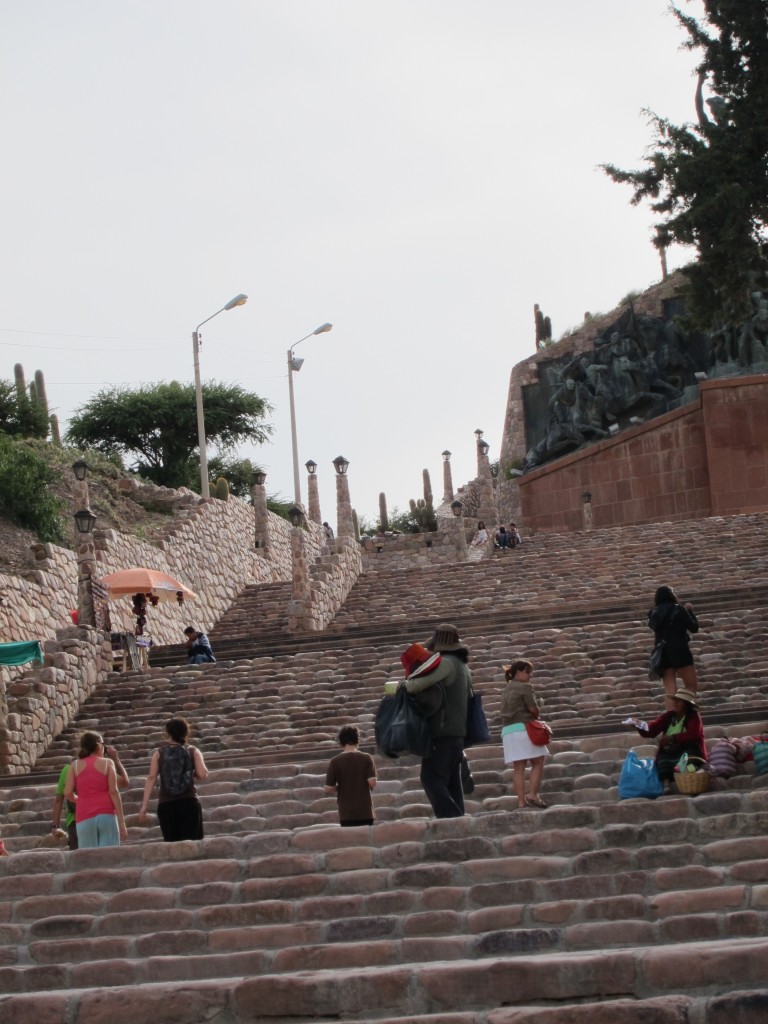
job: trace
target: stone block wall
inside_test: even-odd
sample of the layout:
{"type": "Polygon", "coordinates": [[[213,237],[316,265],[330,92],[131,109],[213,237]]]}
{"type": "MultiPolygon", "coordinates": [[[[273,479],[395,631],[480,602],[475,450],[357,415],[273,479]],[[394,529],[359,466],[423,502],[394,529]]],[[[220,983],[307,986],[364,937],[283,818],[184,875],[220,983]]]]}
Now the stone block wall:
{"type": "MultiPolygon", "coordinates": [[[[457,560],[453,537],[450,531],[441,529],[436,532],[413,534],[405,534],[367,540],[363,540],[360,545],[362,557],[362,571],[367,573],[382,570],[404,569],[439,564],[454,564],[457,560]]],[[[470,536],[474,534],[474,523],[472,530],[468,532],[470,536]]]]}
{"type": "Polygon", "coordinates": [[[45,665],[24,671],[2,689],[4,706],[0,711],[0,776],[27,773],[51,742],[77,715],[81,704],[89,698],[97,683],[103,680],[112,667],[111,644],[106,634],[91,628],[71,626],[58,632],[58,639],[44,642],[45,665]]]}
{"type": "Polygon", "coordinates": [[[745,514],[768,509],[768,432],[764,426],[768,408],[768,375],[703,381],[699,398],[690,404],[530,472],[518,480],[524,520],[529,531],[568,532],[585,529],[693,519],[715,515],[745,514]],[[581,495],[591,493],[591,501],[587,510],[581,495]]]}
{"type": "Polygon", "coordinates": [[[722,516],[768,509],[768,379],[763,375],[702,382],[701,389],[705,441],[711,500],[711,514],[722,516]]]}

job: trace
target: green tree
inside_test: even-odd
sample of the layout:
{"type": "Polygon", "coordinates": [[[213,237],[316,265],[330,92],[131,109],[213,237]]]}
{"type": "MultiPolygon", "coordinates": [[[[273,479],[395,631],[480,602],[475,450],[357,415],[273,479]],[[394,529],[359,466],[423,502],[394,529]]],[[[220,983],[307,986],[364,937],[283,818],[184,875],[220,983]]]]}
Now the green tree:
{"type": "Polygon", "coordinates": [[[768,252],[768,2],[764,0],[703,0],[704,18],[700,21],[673,6],[672,12],[688,35],[683,47],[701,54],[695,102],[697,122],[677,125],[650,111],[645,111],[656,132],[642,169],[627,171],[606,163],[602,168],[615,181],[633,186],[633,206],[647,199],[657,215],[654,244],[662,251],[673,242],[696,248],[698,260],[688,268],[687,304],[693,322],[704,329],[718,323],[741,323],[750,312],[750,292],[764,287],[768,252]],[[704,101],[704,83],[714,94],[704,101]]]}
{"type": "MultiPolygon", "coordinates": [[[[173,381],[139,388],[112,387],[103,390],[78,410],[72,418],[66,436],[68,442],[82,448],[93,448],[109,456],[117,455],[132,463],[136,471],[159,485],[197,487],[199,483],[199,468],[195,390],[192,384],[183,385],[173,381]]],[[[265,443],[273,428],[263,420],[272,407],[265,400],[237,385],[213,382],[202,386],[207,441],[223,456],[232,454],[238,444],[248,441],[257,444],[265,443]]]]}
{"type": "Polygon", "coordinates": [[[56,474],[39,454],[25,441],[0,434],[0,513],[21,527],[34,530],[42,542],[56,542],[62,539],[62,525],[61,520],[62,504],[52,493],[51,486],[56,480],[56,474]]]}

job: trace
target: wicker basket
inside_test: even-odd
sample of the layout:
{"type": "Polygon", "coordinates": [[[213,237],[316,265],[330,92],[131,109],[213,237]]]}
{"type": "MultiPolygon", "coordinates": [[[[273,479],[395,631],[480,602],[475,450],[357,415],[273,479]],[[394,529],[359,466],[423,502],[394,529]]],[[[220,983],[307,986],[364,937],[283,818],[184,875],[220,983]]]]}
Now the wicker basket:
{"type": "Polygon", "coordinates": [[[709,791],[711,775],[706,769],[706,761],[697,757],[688,757],[688,764],[696,763],[698,769],[694,772],[674,772],[674,778],[677,789],[681,794],[693,796],[709,791]]]}

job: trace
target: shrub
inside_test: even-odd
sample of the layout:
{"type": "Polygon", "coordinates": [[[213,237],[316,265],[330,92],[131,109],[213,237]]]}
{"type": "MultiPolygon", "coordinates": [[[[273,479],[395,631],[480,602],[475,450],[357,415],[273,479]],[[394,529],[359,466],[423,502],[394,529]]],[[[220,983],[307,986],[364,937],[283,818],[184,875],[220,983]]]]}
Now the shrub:
{"type": "Polygon", "coordinates": [[[21,527],[34,530],[42,542],[57,542],[63,539],[61,516],[62,504],[49,489],[57,476],[43,459],[27,443],[0,434],[0,512],[21,527]]]}

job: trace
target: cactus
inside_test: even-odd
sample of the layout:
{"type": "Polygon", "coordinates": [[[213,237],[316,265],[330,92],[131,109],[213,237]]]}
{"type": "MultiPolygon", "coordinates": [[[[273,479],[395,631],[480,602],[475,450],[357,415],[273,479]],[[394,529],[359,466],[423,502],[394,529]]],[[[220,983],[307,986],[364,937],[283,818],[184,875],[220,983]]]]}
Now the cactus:
{"type": "Polygon", "coordinates": [[[418,527],[419,532],[435,532],[437,529],[437,522],[435,513],[431,501],[428,503],[425,499],[421,498],[417,500],[410,499],[409,504],[412,515],[418,527]]]}
{"type": "Polygon", "coordinates": [[[359,522],[357,514],[355,509],[352,509],[352,517],[354,536],[355,539],[358,543],[360,540],[360,533],[359,522]]]}
{"type": "Polygon", "coordinates": [[[382,532],[386,533],[389,529],[389,525],[387,509],[386,497],[384,492],[380,492],[379,497],[380,526],[382,532]]]}
{"type": "Polygon", "coordinates": [[[44,412],[46,420],[47,421],[49,417],[49,410],[43,372],[40,370],[36,370],[34,379],[36,396],[36,402],[44,412]]]}
{"type": "Polygon", "coordinates": [[[431,488],[431,484],[429,470],[425,468],[423,471],[423,487],[424,499],[427,505],[431,506],[433,502],[433,496],[431,488]]]}
{"type": "Polygon", "coordinates": [[[43,407],[40,401],[40,392],[36,383],[31,381],[27,389],[22,365],[18,362],[14,367],[14,371],[17,405],[17,414],[21,435],[25,437],[36,437],[43,438],[47,437],[49,427],[47,409],[43,407]]]}
{"type": "Polygon", "coordinates": [[[223,477],[219,477],[216,481],[214,495],[217,499],[225,501],[229,500],[230,493],[228,481],[223,477]]]}
{"type": "Polygon", "coordinates": [[[23,367],[19,362],[14,367],[15,384],[17,395],[17,401],[21,404],[25,404],[28,400],[27,392],[23,367]]]}
{"type": "Polygon", "coordinates": [[[61,446],[60,430],[57,414],[52,414],[49,420],[51,437],[54,444],[61,446]]]}

